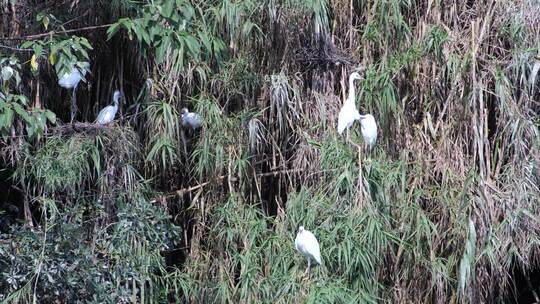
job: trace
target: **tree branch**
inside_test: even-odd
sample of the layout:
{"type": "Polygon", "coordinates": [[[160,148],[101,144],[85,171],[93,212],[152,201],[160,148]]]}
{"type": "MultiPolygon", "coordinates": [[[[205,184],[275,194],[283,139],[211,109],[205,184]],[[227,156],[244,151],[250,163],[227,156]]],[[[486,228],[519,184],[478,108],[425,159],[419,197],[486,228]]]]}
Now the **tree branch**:
{"type": "MultiPolygon", "coordinates": [[[[185,194],[201,188],[211,183],[211,180],[203,183],[193,186],[181,189],[175,191],[151,200],[150,199],[150,203],[157,203],[155,202],[166,200],[170,198],[178,196],[179,198],[185,194]]],[[[289,169],[291,170],[286,170],[274,171],[265,173],[257,174],[256,177],[262,177],[275,176],[281,174],[287,174],[300,172],[304,171],[301,169],[289,169]]],[[[217,180],[221,180],[227,177],[227,175],[224,175],[217,177],[217,180]]],[[[231,181],[235,181],[239,179],[236,178],[232,178],[231,181]]]]}
{"type": "Polygon", "coordinates": [[[8,46],[4,45],[0,45],[0,48],[3,48],[8,49],[14,51],[26,52],[30,52],[34,51],[32,49],[28,49],[13,47],[8,46]]]}
{"type": "Polygon", "coordinates": [[[0,41],[22,40],[33,40],[44,37],[49,36],[51,36],[59,34],[64,34],[76,32],[94,30],[94,29],[107,28],[114,24],[104,24],[106,25],[91,26],[65,30],[57,31],[51,31],[44,33],[32,35],[15,37],[0,37],[0,41]]]}

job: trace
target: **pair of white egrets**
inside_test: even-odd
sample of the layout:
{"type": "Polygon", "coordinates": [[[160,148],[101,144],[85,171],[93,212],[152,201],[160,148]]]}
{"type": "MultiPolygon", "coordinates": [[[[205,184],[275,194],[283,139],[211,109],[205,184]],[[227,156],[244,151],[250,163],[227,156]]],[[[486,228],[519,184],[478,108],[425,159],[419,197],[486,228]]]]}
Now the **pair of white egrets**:
{"type": "MultiPolygon", "coordinates": [[[[89,62],[78,62],[69,73],[67,73],[60,77],[58,83],[62,87],[68,89],[72,89],[72,100],[71,121],[72,123],[77,113],[76,96],[76,90],[79,83],[84,77],[89,69],[90,65],[89,62]]],[[[107,106],[100,111],[97,117],[96,122],[97,124],[104,125],[113,121],[118,110],[121,93],[118,89],[113,94],[113,104],[107,106]]],[[[182,126],[196,130],[202,126],[202,120],[198,114],[189,112],[187,108],[182,108],[182,126]]],[[[151,86],[152,82],[147,80],[147,85],[151,86]]]]}
{"type": "Polygon", "coordinates": [[[358,80],[362,78],[359,73],[355,72],[349,76],[349,89],[348,96],[343,105],[339,113],[338,120],[338,133],[341,135],[347,129],[347,138],[349,134],[349,130],[357,119],[361,125],[361,130],[364,140],[365,146],[371,151],[375,145],[377,137],[377,126],[373,115],[369,114],[361,115],[357,109],[355,101],[355,93],[354,80],[358,80]]]}
{"type": "MultiPolygon", "coordinates": [[[[71,121],[73,123],[77,111],[76,96],[76,90],[79,83],[84,77],[89,70],[90,64],[89,62],[77,62],[74,66],[70,72],[65,74],[59,78],[58,83],[61,87],[68,89],[72,89],[71,121]]],[[[113,94],[113,104],[107,106],[100,111],[96,120],[96,124],[104,125],[109,123],[113,121],[118,110],[119,105],[119,101],[121,97],[121,92],[117,89],[113,94]]]]}

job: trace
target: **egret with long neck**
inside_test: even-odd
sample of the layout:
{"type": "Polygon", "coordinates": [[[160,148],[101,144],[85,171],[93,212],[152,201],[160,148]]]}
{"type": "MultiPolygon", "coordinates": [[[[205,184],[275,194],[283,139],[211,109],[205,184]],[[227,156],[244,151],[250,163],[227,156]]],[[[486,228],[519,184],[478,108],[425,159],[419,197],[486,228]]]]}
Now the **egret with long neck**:
{"type": "Polygon", "coordinates": [[[116,90],[113,95],[113,105],[110,105],[102,109],[98,115],[96,122],[101,125],[104,125],[109,123],[113,121],[118,110],[119,102],[121,95],[120,91],[116,90]]]}
{"type": "Polygon", "coordinates": [[[349,129],[353,125],[354,121],[360,119],[360,115],[356,107],[355,100],[355,90],[354,81],[362,78],[356,71],[349,76],[349,89],[348,96],[343,105],[339,113],[338,120],[338,132],[341,136],[344,130],[349,129]]]}

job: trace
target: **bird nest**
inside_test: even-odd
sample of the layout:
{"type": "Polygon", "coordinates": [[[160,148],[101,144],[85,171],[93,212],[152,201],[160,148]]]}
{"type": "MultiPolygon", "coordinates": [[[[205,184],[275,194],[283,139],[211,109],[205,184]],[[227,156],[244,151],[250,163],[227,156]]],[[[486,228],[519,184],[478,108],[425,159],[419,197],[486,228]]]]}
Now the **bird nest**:
{"type": "Polygon", "coordinates": [[[322,38],[313,46],[300,47],[295,53],[294,57],[296,62],[301,69],[308,70],[320,69],[327,70],[343,67],[349,68],[358,65],[358,62],[351,57],[342,50],[337,47],[328,39],[322,38]]]}
{"type": "Polygon", "coordinates": [[[74,134],[83,134],[91,136],[94,136],[101,133],[108,132],[116,126],[114,124],[104,125],[93,123],[88,123],[76,122],[72,124],[67,124],[59,125],[53,128],[49,129],[49,135],[64,137],[68,137],[74,134]]]}
{"type": "Polygon", "coordinates": [[[60,125],[53,128],[49,129],[48,136],[53,137],[62,138],[63,141],[68,141],[73,138],[83,140],[88,140],[94,143],[102,156],[102,165],[105,168],[113,168],[107,173],[119,176],[122,174],[120,171],[116,172],[115,170],[122,170],[125,164],[138,162],[141,158],[140,149],[140,142],[137,134],[130,126],[114,123],[103,125],[91,123],[87,123],[75,122],[77,123],[60,125]],[[99,140],[95,141],[94,140],[99,137],[99,140]]]}

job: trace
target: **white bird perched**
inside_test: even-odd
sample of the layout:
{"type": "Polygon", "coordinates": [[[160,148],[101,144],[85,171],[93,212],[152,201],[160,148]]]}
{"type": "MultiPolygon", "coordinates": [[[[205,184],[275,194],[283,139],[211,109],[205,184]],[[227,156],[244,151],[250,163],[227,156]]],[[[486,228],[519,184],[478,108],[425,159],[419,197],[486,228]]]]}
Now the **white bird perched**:
{"type": "Polygon", "coordinates": [[[305,230],[303,226],[300,226],[297,235],[295,239],[295,249],[304,255],[308,260],[308,266],[307,271],[309,271],[311,264],[312,259],[316,261],[320,265],[322,265],[319,244],[315,236],[311,231],[305,230]]]}
{"type": "Polygon", "coordinates": [[[345,101],[339,113],[338,120],[338,133],[341,135],[345,129],[349,128],[353,125],[354,121],[360,119],[360,115],[356,107],[355,98],[355,93],[354,80],[361,79],[360,73],[354,72],[349,77],[349,88],[348,97],[345,101]]]}
{"type": "Polygon", "coordinates": [[[121,95],[120,91],[116,90],[113,95],[113,104],[115,105],[110,105],[102,109],[98,115],[96,122],[101,125],[107,124],[113,121],[116,114],[118,110],[119,98],[120,100],[121,95]]]}
{"type": "Polygon", "coordinates": [[[375,145],[377,137],[377,126],[375,120],[375,119],[372,114],[367,114],[365,115],[360,115],[360,118],[361,130],[364,140],[365,144],[369,149],[369,151],[371,151],[375,145]]]}
{"type": "Polygon", "coordinates": [[[73,122],[76,115],[77,110],[76,97],[76,89],[81,79],[83,79],[90,67],[90,62],[78,62],[72,69],[70,73],[65,74],[59,78],[58,83],[61,87],[68,89],[73,89],[72,94],[71,122],[73,122]],[[81,68],[77,68],[78,65],[81,68]]]}
{"type": "Polygon", "coordinates": [[[183,108],[181,111],[182,126],[185,128],[190,128],[195,131],[195,130],[199,129],[202,125],[202,120],[200,116],[197,113],[191,112],[186,108],[183,108]]]}
{"type": "Polygon", "coordinates": [[[63,76],[59,78],[58,83],[61,87],[68,89],[72,89],[76,88],[81,79],[85,76],[88,70],[89,70],[90,64],[89,62],[78,62],[72,69],[70,73],[65,73],[63,76]],[[78,65],[81,68],[77,68],[78,65]]]}

